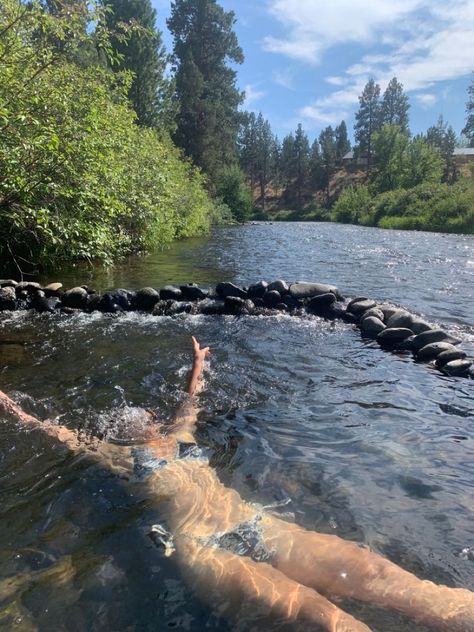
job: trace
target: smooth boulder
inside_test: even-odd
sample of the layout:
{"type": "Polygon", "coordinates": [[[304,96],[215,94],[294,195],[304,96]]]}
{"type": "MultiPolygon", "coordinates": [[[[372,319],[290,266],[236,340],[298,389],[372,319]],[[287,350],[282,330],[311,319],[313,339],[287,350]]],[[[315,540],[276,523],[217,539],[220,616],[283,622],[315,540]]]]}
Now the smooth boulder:
{"type": "Polygon", "coordinates": [[[16,294],[14,287],[10,286],[5,286],[0,289],[0,311],[8,310],[9,311],[15,310],[17,306],[16,299],[17,299],[16,294]]]}
{"type": "Polygon", "coordinates": [[[282,303],[282,298],[280,293],[276,290],[267,291],[263,296],[264,306],[271,308],[275,308],[277,304],[282,303]]]}
{"type": "Polygon", "coordinates": [[[448,351],[452,352],[456,351],[456,347],[449,343],[445,342],[435,342],[424,346],[416,352],[416,356],[417,360],[424,361],[430,361],[436,359],[438,355],[443,352],[448,351]]]}
{"type": "Polygon", "coordinates": [[[157,302],[160,300],[160,296],[158,292],[153,288],[149,287],[145,287],[138,290],[133,300],[133,308],[140,311],[152,311],[157,302]]]}
{"type": "Polygon", "coordinates": [[[248,298],[248,294],[246,291],[232,283],[228,282],[221,282],[216,287],[216,293],[220,298],[225,299],[231,297],[246,299],[248,298]]]}
{"type": "Polygon", "coordinates": [[[172,300],[179,301],[183,298],[183,294],[180,288],[170,285],[160,289],[159,294],[160,300],[164,301],[168,300],[172,300]]]}
{"type": "Polygon", "coordinates": [[[450,335],[446,332],[440,329],[431,329],[415,336],[413,343],[413,350],[416,352],[425,346],[432,343],[439,342],[448,342],[452,344],[459,344],[459,340],[457,340],[450,335]]]}
{"type": "Polygon", "coordinates": [[[379,319],[380,321],[385,322],[385,317],[383,312],[377,306],[375,307],[370,309],[366,311],[361,315],[360,319],[361,321],[366,318],[370,317],[374,317],[379,319]]]}
{"type": "Polygon", "coordinates": [[[331,293],[335,294],[338,299],[339,297],[339,292],[336,286],[317,283],[301,282],[291,284],[289,288],[289,292],[292,297],[299,299],[312,298],[312,297],[324,294],[331,293]]]}
{"type": "Polygon", "coordinates": [[[264,281],[260,281],[260,282],[250,285],[248,289],[248,295],[250,299],[259,298],[263,298],[264,295],[268,287],[268,283],[264,281]]]}
{"type": "Polygon", "coordinates": [[[449,362],[443,366],[442,371],[448,375],[453,376],[467,376],[469,373],[473,364],[472,360],[460,359],[449,362]]]}
{"type": "Polygon", "coordinates": [[[367,335],[376,336],[380,333],[386,329],[386,325],[382,321],[382,320],[374,316],[368,316],[363,319],[360,323],[360,328],[363,333],[367,335]]]}
{"type": "Polygon", "coordinates": [[[349,302],[347,306],[347,311],[354,314],[356,317],[360,317],[365,312],[376,307],[376,303],[371,299],[364,298],[360,297],[349,302]]]}
{"type": "Polygon", "coordinates": [[[306,306],[308,311],[314,314],[319,315],[325,315],[328,311],[334,304],[336,301],[336,296],[332,293],[326,293],[314,297],[308,300],[308,302],[306,306]]]}
{"type": "Polygon", "coordinates": [[[88,294],[87,290],[82,287],[76,287],[67,291],[63,294],[61,299],[63,307],[82,310],[86,309],[88,301],[88,294]]]}
{"type": "Polygon", "coordinates": [[[447,363],[452,361],[461,359],[465,359],[467,354],[460,349],[454,347],[454,351],[449,350],[441,352],[436,359],[436,366],[439,368],[443,367],[447,363]]]}
{"type": "Polygon", "coordinates": [[[282,295],[288,293],[289,289],[289,285],[283,280],[276,280],[278,281],[271,282],[268,286],[267,290],[270,291],[276,290],[277,291],[282,295]]]}
{"type": "Polygon", "coordinates": [[[377,335],[377,339],[381,345],[395,345],[399,343],[403,343],[405,340],[413,335],[411,330],[407,328],[386,328],[381,332],[377,335]]]}
{"type": "Polygon", "coordinates": [[[180,290],[182,294],[183,299],[186,301],[199,301],[203,300],[208,296],[208,292],[202,289],[196,284],[188,284],[180,286],[180,290]]]}

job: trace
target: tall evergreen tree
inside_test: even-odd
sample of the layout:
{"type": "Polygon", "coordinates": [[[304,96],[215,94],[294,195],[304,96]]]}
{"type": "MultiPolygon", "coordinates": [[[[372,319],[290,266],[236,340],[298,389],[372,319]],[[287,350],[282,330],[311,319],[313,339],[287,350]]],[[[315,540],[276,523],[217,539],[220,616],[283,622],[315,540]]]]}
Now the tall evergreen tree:
{"type": "Polygon", "coordinates": [[[280,166],[282,182],[283,185],[287,190],[295,177],[295,140],[294,135],[291,133],[283,138],[280,159],[280,166]]]}
{"type": "Polygon", "coordinates": [[[366,85],[362,94],[359,98],[360,107],[356,114],[355,135],[356,142],[358,143],[358,154],[366,157],[367,163],[367,174],[370,174],[373,149],[373,135],[379,131],[381,127],[380,86],[371,78],[366,85]]]}
{"type": "Polygon", "coordinates": [[[470,85],[468,89],[469,100],[466,104],[466,108],[467,118],[466,124],[462,132],[468,139],[470,148],[474,148],[474,80],[472,80],[470,85]]]}
{"type": "Polygon", "coordinates": [[[272,177],[274,153],[274,146],[275,140],[269,122],[263,118],[261,112],[256,119],[257,143],[257,169],[260,191],[260,195],[262,211],[265,211],[266,197],[266,189],[268,184],[272,177]]]}
{"type": "Polygon", "coordinates": [[[403,85],[394,76],[389,83],[384,93],[381,105],[381,118],[380,125],[397,125],[401,132],[409,132],[409,123],[408,112],[410,107],[408,98],[403,89],[403,85]]]}
{"type": "Polygon", "coordinates": [[[351,149],[351,144],[348,137],[347,127],[345,121],[341,121],[340,125],[335,128],[336,159],[338,166],[342,166],[344,157],[351,149]]]}
{"type": "Polygon", "coordinates": [[[328,207],[330,203],[330,184],[331,178],[335,171],[336,167],[336,149],[334,129],[330,125],[320,133],[319,142],[321,149],[321,156],[324,176],[323,183],[326,190],[326,203],[328,207]]]}
{"type": "Polygon", "coordinates": [[[243,54],[233,30],[235,19],[233,12],[227,12],[214,0],[174,0],[171,5],[171,15],[167,22],[168,27],[174,38],[174,61],[176,69],[176,98],[179,108],[175,140],[188,156],[210,176],[212,182],[222,167],[235,161],[237,157],[237,137],[239,125],[238,107],[243,99],[243,95],[236,87],[236,72],[228,63],[243,63],[243,54]]]}
{"type": "Polygon", "coordinates": [[[310,151],[309,140],[301,124],[298,124],[294,139],[294,165],[295,171],[294,188],[299,209],[302,207],[302,196],[304,189],[308,184],[309,166],[310,151]]]}
{"type": "Polygon", "coordinates": [[[130,70],[133,74],[133,80],[128,94],[141,126],[170,128],[173,115],[171,108],[171,81],[164,76],[168,58],[162,43],[161,33],[156,27],[156,12],[149,0],[105,0],[111,10],[107,14],[107,25],[112,34],[111,43],[118,56],[118,61],[113,68],[117,70],[130,70]],[[127,37],[123,37],[124,27],[128,29],[127,37]]]}
{"type": "Polygon", "coordinates": [[[457,142],[457,136],[452,126],[445,121],[442,115],[440,115],[436,124],[428,129],[426,135],[426,139],[427,143],[438,150],[444,162],[443,177],[443,182],[453,183],[457,178],[457,171],[454,159],[454,152],[457,142]]]}
{"type": "Polygon", "coordinates": [[[309,171],[310,169],[310,183],[311,187],[317,190],[321,189],[324,185],[324,171],[321,153],[320,145],[318,139],[315,139],[311,147],[310,160],[309,171]]]}
{"type": "Polygon", "coordinates": [[[250,181],[251,189],[253,193],[257,177],[258,161],[257,119],[255,112],[243,112],[241,118],[241,123],[238,138],[239,153],[240,159],[240,164],[242,169],[250,181]]]}

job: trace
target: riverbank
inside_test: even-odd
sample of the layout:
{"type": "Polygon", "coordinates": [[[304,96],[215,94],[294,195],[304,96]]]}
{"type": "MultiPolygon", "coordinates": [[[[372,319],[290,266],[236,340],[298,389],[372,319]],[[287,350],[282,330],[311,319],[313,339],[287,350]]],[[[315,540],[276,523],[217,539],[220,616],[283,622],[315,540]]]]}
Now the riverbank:
{"type": "Polygon", "coordinates": [[[299,221],[332,222],[399,230],[415,230],[474,235],[474,179],[464,179],[454,185],[440,184],[424,184],[411,189],[399,189],[375,195],[372,194],[369,187],[364,185],[347,189],[330,209],[319,207],[302,210],[272,210],[264,215],[258,210],[255,215],[257,219],[267,219],[271,221],[299,221]]]}

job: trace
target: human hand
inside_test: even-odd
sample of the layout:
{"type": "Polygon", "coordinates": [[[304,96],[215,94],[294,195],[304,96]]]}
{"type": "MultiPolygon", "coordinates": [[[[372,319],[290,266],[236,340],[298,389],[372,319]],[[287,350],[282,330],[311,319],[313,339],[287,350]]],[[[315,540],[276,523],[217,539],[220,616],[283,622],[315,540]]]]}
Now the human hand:
{"type": "Polygon", "coordinates": [[[202,362],[209,356],[211,352],[209,346],[201,349],[200,344],[194,336],[192,336],[192,340],[194,357],[194,361],[202,362]]]}

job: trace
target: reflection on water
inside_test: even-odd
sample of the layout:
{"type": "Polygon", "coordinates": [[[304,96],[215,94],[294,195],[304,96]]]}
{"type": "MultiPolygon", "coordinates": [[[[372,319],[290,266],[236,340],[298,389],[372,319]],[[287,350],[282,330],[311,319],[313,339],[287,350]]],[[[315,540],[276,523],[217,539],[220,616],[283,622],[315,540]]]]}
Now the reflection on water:
{"type": "MultiPolygon", "coordinates": [[[[44,418],[59,417],[61,423],[125,440],[142,429],[123,416],[124,406],[158,409],[158,418],[166,423],[179,399],[189,359],[189,336],[193,333],[215,349],[198,428],[199,440],[212,451],[211,463],[223,483],[238,491],[246,500],[264,505],[291,501],[280,511],[293,515],[299,525],[366,544],[420,576],[473,589],[474,561],[461,552],[473,546],[474,414],[473,382],[453,379],[364,343],[350,326],[323,322],[316,318],[297,320],[287,316],[245,319],[200,317],[158,318],[130,313],[119,318],[97,314],[63,318],[19,313],[0,315],[0,388],[16,395],[24,407],[44,418]]],[[[0,481],[2,497],[0,528],[0,626],[14,630],[154,630],[168,627],[181,630],[226,630],[226,623],[186,585],[173,557],[167,559],[148,536],[150,526],[164,519],[144,491],[131,494],[116,475],[83,457],[71,455],[41,435],[21,432],[9,419],[2,422],[0,481]]],[[[112,272],[94,271],[87,282],[98,287],[160,285],[169,282],[233,280],[247,282],[262,278],[313,279],[337,283],[348,294],[363,294],[404,304],[429,318],[456,328],[466,337],[472,337],[473,239],[469,237],[390,232],[342,226],[293,224],[250,226],[220,230],[209,240],[195,240],[112,272]]],[[[425,629],[396,614],[353,602],[343,606],[375,631],[420,632],[425,629]]],[[[83,271],[57,277],[69,285],[85,281],[83,271]]]]}

